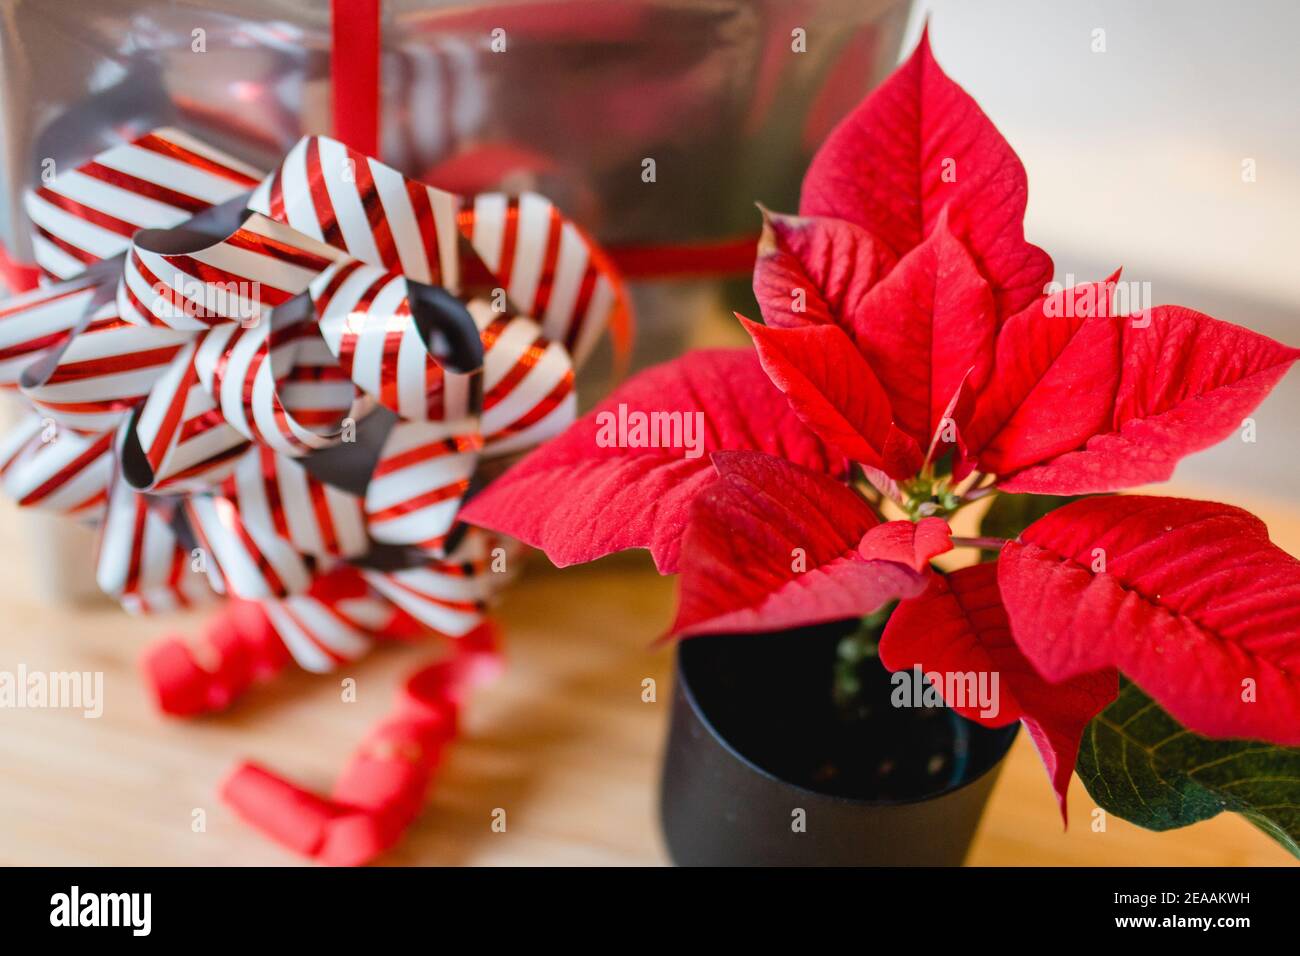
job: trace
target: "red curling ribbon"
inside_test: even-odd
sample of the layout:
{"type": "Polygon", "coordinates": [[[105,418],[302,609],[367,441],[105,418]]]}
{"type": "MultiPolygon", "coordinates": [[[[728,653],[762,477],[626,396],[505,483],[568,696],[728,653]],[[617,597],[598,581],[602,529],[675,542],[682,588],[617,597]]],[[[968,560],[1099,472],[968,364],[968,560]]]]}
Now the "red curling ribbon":
{"type": "Polygon", "coordinates": [[[290,664],[290,655],[271,624],[264,609],[257,602],[232,599],[206,621],[201,638],[193,643],[177,637],[166,638],[145,652],[141,659],[144,682],[153,692],[159,709],[170,715],[186,717],[224,709],[253,684],[272,678],[290,664]]]}
{"type": "Polygon", "coordinates": [[[694,243],[609,245],[603,249],[610,262],[625,280],[715,278],[752,274],[756,258],[759,235],[754,235],[694,243]]]}
{"type": "Polygon", "coordinates": [[[369,156],[379,157],[380,127],[380,54],[381,0],[331,0],[331,75],[334,136],[352,148],[369,156]]]}
{"type": "Polygon", "coordinates": [[[245,822],[292,851],[328,865],[363,865],[395,845],[420,812],[434,776],[441,764],[445,747],[456,736],[458,712],[469,689],[493,678],[501,670],[495,628],[487,622],[454,643],[453,655],[416,671],[399,689],[393,710],[370,731],[337,780],[329,799],[300,787],[261,765],[246,761],[235,768],[221,786],[221,797],[245,822]]]}

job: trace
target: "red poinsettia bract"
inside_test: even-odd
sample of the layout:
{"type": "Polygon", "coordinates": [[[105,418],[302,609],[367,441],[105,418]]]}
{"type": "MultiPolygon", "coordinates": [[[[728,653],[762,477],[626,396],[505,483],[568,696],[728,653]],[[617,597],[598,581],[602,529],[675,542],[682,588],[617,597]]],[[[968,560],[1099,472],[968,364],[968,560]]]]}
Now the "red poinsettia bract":
{"type": "Polygon", "coordinates": [[[914,55],[830,135],[806,174],[798,217],[767,212],[753,281],[764,324],[741,318],[755,349],[696,352],[635,377],[562,437],[532,454],[469,503],[466,520],[518,537],[566,565],[630,547],[649,547],[660,570],[682,574],[677,635],[772,630],[863,615],[899,599],[879,645],[885,666],[939,673],[998,671],[1003,695],[996,717],[948,700],[969,718],[995,725],[1023,719],[1044,760],[1062,808],[1085,724],[1116,696],[1121,671],[1195,733],[1300,745],[1300,562],[1271,544],[1261,522],[1234,507],[1178,499],[1105,495],[1072,502],[1034,523],[1013,542],[953,541],[946,517],[966,504],[996,491],[1088,496],[1167,479],[1180,459],[1231,435],[1299,356],[1300,352],[1247,330],[1174,305],[1115,315],[1110,302],[1117,275],[1099,283],[1053,290],[1051,259],[1023,238],[1026,176],[1018,158],[974,101],[939,69],[924,38],[914,55]],[[704,458],[666,447],[602,447],[597,424],[618,408],[622,414],[702,414],[704,458]],[[957,544],[1000,550],[997,560],[942,574],[929,561],[957,544]],[[861,489],[868,483],[910,519],[884,522],[861,489]]]}

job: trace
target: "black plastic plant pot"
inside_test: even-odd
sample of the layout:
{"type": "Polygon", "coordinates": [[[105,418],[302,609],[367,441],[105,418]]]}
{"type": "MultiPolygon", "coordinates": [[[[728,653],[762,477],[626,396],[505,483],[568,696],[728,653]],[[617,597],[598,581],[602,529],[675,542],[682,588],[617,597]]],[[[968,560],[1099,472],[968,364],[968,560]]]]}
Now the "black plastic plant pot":
{"type": "Polygon", "coordinates": [[[681,866],[954,866],[963,863],[1000,768],[1019,726],[988,730],[941,706],[899,706],[898,685],[873,656],[853,664],[846,683],[843,639],[853,631],[856,621],[770,634],[688,638],[679,644],[672,715],[661,786],[661,823],[670,858],[681,866]]]}

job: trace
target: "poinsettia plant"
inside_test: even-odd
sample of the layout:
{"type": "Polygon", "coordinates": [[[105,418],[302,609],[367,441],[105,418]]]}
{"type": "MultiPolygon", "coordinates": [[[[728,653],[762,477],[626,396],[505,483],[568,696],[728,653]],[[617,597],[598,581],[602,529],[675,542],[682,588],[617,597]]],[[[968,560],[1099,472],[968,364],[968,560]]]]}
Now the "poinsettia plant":
{"type": "Polygon", "coordinates": [[[625,548],[648,548],[661,572],[681,575],[675,635],[768,631],[867,615],[897,601],[878,645],[887,668],[1000,674],[1003,699],[995,717],[955,699],[946,702],[970,719],[997,726],[1021,719],[1038,747],[1064,814],[1067,785],[1076,766],[1098,803],[1145,826],[1162,829],[1238,809],[1296,852],[1300,831],[1300,720],[1300,562],[1271,543],[1262,521],[1228,504],[1111,493],[1169,478],[1179,459],[1232,435],[1300,354],[1295,348],[1180,306],[1157,306],[1122,314],[1114,307],[1116,276],[1064,290],[1051,285],[1053,261],[1023,236],[1027,189],[1023,164],[971,97],[943,73],[923,38],[915,54],[832,133],[807,170],[797,217],[767,212],[753,279],[763,323],[740,317],[754,348],[695,352],[636,376],[561,437],[526,458],[468,505],[466,519],[540,547],[558,566],[582,562],[625,548]],[[615,410],[624,415],[703,415],[706,456],[691,457],[661,443],[603,442],[597,432],[615,410]],[[954,537],[949,522],[954,513],[997,495],[976,537],[954,537]],[[940,573],[931,559],[955,548],[969,548],[977,563],[940,573]]]}

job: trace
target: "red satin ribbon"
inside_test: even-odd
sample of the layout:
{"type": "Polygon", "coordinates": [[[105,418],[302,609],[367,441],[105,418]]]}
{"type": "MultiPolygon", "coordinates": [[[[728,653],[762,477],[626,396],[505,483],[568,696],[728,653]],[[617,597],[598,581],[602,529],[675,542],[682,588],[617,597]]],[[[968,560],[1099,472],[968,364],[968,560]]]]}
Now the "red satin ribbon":
{"type": "Polygon", "coordinates": [[[381,0],[331,0],[331,77],[334,136],[364,155],[379,158],[380,105],[381,0]]]}
{"type": "Polygon", "coordinates": [[[663,279],[721,277],[750,274],[753,270],[757,253],[758,235],[703,242],[674,244],[605,246],[608,257],[625,279],[663,279]]]}

